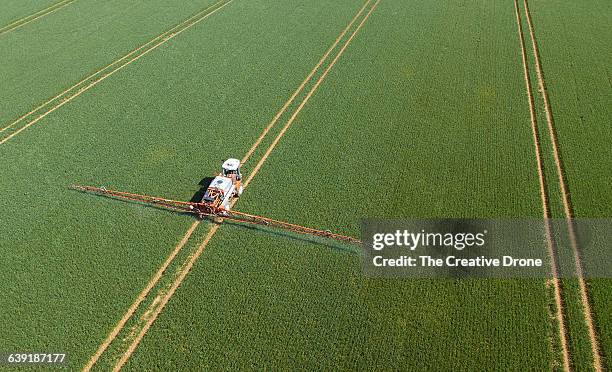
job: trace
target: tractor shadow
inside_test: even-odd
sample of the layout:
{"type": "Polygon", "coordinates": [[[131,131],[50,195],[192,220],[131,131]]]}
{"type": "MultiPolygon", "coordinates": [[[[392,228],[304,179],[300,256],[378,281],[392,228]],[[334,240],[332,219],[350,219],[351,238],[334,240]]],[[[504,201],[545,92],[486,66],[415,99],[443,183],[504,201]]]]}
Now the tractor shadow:
{"type": "Polygon", "coordinates": [[[205,177],[197,184],[201,187],[200,188],[193,196],[190,200],[190,202],[195,203],[200,203],[208,187],[212,181],[213,181],[214,177],[205,177]]]}
{"type": "Polygon", "coordinates": [[[282,239],[305,243],[325,247],[337,252],[353,254],[361,256],[363,252],[360,247],[354,246],[349,243],[345,243],[345,244],[324,238],[313,236],[292,234],[292,233],[281,230],[277,230],[258,226],[243,224],[236,222],[227,220],[222,223],[234,227],[247,230],[256,234],[273,235],[282,239]]]}
{"type": "MultiPolygon", "coordinates": [[[[235,227],[249,230],[254,233],[267,234],[274,235],[280,238],[292,240],[326,247],[335,251],[361,255],[362,251],[358,248],[351,249],[346,245],[342,245],[341,243],[329,242],[324,242],[325,238],[311,237],[305,235],[301,236],[280,230],[273,230],[260,226],[248,225],[226,220],[222,223],[235,227]]],[[[205,177],[197,184],[201,187],[193,196],[190,201],[193,203],[200,203],[209,185],[214,179],[214,177],[205,177]]],[[[212,218],[206,218],[210,223],[215,223],[212,218]]]]}
{"type": "MultiPolygon", "coordinates": [[[[273,229],[262,226],[249,225],[247,224],[226,220],[221,223],[225,224],[241,229],[245,229],[255,234],[272,235],[284,239],[325,247],[337,252],[361,255],[363,253],[360,247],[353,246],[349,243],[343,243],[320,237],[304,235],[300,235],[286,231],[273,229]]],[[[118,196],[94,194],[93,195],[115,200],[124,203],[138,205],[181,215],[186,216],[190,216],[197,219],[200,218],[188,212],[168,210],[166,207],[150,203],[133,200],[127,200],[118,196]]],[[[189,201],[193,203],[200,203],[209,185],[213,181],[214,177],[204,177],[198,184],[200,187],[189,201]]],[[[216,223],[213,218],[208,217],[203,219],[215,225],[216,223]]],[[[82,190],[76,190],[86,194],[91,194],[90,192],[82,190]]]]}
{"type": "Polygon", "coordinates": [[[119,196],[106,194],[106,195],[85,190],[72,189],[75,191],[91,196],[109,199],[124,204],[129,204],[155,209],[166,212],[180,215],[189,216],[193,216],[193,213],[185,211],[172,210],[167,207],[155,203],[136,200],[132,200],[123,198],[119,196]]]}

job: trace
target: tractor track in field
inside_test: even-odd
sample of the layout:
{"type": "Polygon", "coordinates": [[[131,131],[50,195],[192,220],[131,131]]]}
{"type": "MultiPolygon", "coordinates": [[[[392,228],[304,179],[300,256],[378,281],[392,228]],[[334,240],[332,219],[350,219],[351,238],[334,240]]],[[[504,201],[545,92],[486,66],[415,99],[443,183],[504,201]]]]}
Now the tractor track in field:
{"type": "Polygon", "coordinates": [[[565,171],[561,157],[559,144],[554,122],[554,118],[548,94],[543,72],[538,44],[529,7],[527,0],[523,0],[524,4],[524,10],[531,39],[540,94],[544,102],[545,113],[549,135],[552,143],[554,160],[559,183],[570,242],[574,257],[576,272],[580,290],[580,294],[585,320],[588,330],[592,353],[594,369],[599,372],[603,370],[601,351],[588,289],[585,278],[579,246],[575,231],[575,227],[573,221],[573,208],[567,182],[565,176],[565,171]]]}
{"type": "MultiPolygon", "coordinates": [[[[551,142],[555,168],[557,174],[567,228],[575,264],[575,269],[579,285],[581,303],[591,347],[593,362],[593,368],[597,371],[603,371],[601,351],[588,290],[583,269],[579,245],[575,231],[573,209],[568,186],[565,176],[565,172],[560,152],[560,148],[555,126],[553,113],[548,94],[543,72],[539,48],[532,19],[527,0],[523,0],[524,11],[532,47],[539,92],[544,103],[544,110],[549,138],[551,142]]],[[[523,32],[518,0],[515,0],[515,9],[520,36],[524,70],[529,99],[531,117],[536,153],[540,153],[538,160],[538,171],[540,178],[540,185],[543,202],[544,215],[546,220],[547,240],[551,240],[550,223],[550,212],[548,201],[545,201],[546,185],[543,172],[540,147],[535,116],[534,103],[530,80],[523,32]]],[[[571,370],[571,361],[568,348],[568,335],[562,331],[567,326],[562,326],[563,320],[563,302],[560,289],[559,279],[555,268],[553,268],[553,282],[555,286],[555,300],[559,310],[557,315],[560,326],[560,334],[563,352],[565,370],[571,370]]],[[[549,245],[549,252],[556,252],[554,240],[549,245]]]]}
{"type": "Polygon", "coordinates": [[[178,253],[179,253],[193,233],[200,222],[199,219],[193,223],[184,236],[151,279],[137,297],[135,301],[99,347],[95,353],[84,367],[82,371],[89,371],[102,355],[121,331],[140,305],[146,298],[149,293],[161,278],[178,253]]]}
{"type": "Polygon", "coordinates": [[[150,52],[156,49],[175,37],[217,12],[235,0],[220,0],[197,13],[164,32],[142,45],[102,68],[89,75],[69,88],[61,92],[9,124],[0,129],[0,133],[16,126],[27,118],[31,119],[18,129],[6,136],[0,139],[0,146],[29,127],[35,124],[53,112],[76,98],[120,70],[138,60],[150,52]]]}
{"type": "MultiPolygon", "coordinates": [[[[180,286],[221,225],[216,224],[211,229],[197,249],[182,266],[169,289],[158,303],[144,313],[149,314],[143,327],[114,367],[112,371],[119,371],[126,363],[138,346],[143,338],[176,291],[180,286]]],[[[281,130],[245,181],[244,185],[245,189],[257,174],[282,137],[293,123],[295,119],[320,85],[373,12],[381,0],[376,0],[370,9],[356,28],[345,42],[336,55],[287,121],[281,130]]],[[[324,55],[321,60],[307,77],[305,82],[311,79],[316,71],[346,33],[373,0],[367,0],[363,6],[329,50],[324,55]]],[[[266,135],[282,115],[277,114],[244,157],[243,161],[247,161],[266,135]]],[[[282,114],[298,94],[294,94],[281,109],[282,114]]],[[[298,87],[298,91],[302,90],[307,83],[304,83],[298,87]]],[[[236,198],[232,203],[232,207],[237,202],[236,198]]]]}
{"type": "Polygon", "coordinates": [[[559,336],[561,343],[561,349],[563,357],[563,364],[564,370],[569,371],[571,366],[565,308],[564,308],[561,284],[558,273],[557,250],[552,234],[550,222],[550,208],[549,203],[542,157],[541,143],[539,137],[537,118],[527,59],[527,52],[518,3],[518,0],[514,0],[519,39],[521,48],[521,55],[524,77],[529,105],[530,118],[536,158],[537,168],[543,212],[543,217],[545,221],[545,231],[548,253],[551,259],[552,283],[554,290],[554,295],[559,336]]]}
{"type": "MultiPolygon", "coordinates": [[[[179,269],[171,286],[161,289],[154,302],[144,312],[136,326],[131,329],[129,334],[124,341],[131,341],[130,345],[115,367],[117,371],[125,364],[157,317],[191,269],[194,264],[218,229],[220,225],[214,225],[208,233],[198,248],[179,269]],[[142,322],[145,322],[138,334],[134,336],[142,322]]],[[[185,245],[202,220],[197,220],[192,225],[170,255],[142,291],[118,323],[109,334],[89,361],[83,370],[88,371],[92,368],[120,333],[127,323],[160,280],[179,252],[185,245]]],[[[272,120],[265,128],[241,160],[243,164],[249,159],[269,132],[275,125],[325,62],[367,7],[374,0],[366,0],[362,7],[344,29],[295,91],[276,114],[272,120]]],[[[299,106],[272,145],[273,149],[302,109],[349,44],[378,4],[378,0],[344,45],[319,79],[299,106]]],[[[259,170],[270,154],[270,147],[264,156],[259,162],[256,168],[245,181],[245,188],[259,170]]]]}
{"type": "Polygon", "coordinates": [[[67,6],[77,0],[63,0],[46,8],[12,22],[4,27],[0,28],[0,36],[19,28],[36,20],[53,13],[67,6]]]}
{"type": "Polygon", "coordinates": [[[259,145],[269,132],[276,124],[281,117],[302,91],[311,80],[312,78],[346,34],[366,8],[368,4],[370,4],[372,0],[367,0],[363,5],[355,16],[327,50],[315,66],[291,96],[276,114],[271,121],[262,132],[253,145],[241,160],[241,164],[244,165],[250,158],[259,145]]]}

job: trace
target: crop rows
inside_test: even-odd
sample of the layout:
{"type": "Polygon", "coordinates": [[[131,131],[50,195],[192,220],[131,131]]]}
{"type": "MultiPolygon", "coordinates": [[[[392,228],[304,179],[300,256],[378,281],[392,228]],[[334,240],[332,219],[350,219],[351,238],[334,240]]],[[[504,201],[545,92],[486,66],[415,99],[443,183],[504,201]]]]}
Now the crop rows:
{"type": "MultiPolygon", "coordinates": [[[[538,215],[539,201],[535,163],[532,157],[528,112],[514,111],[515,106],[525,107],[520,60],[516,52],[516,29],[513,8],[484,2],[465,8],[448,4],[408,4],[383,0],[369,23],[280,142],[236,208],[277,218],[356,235],[361,216],[495,216],[538,215]],[[454,25],[470,37],[451,30],[443,36],[431,31],[454,25]],[[473,14],[484,12],[489,23],[473,25],[473,14]],[[441,14],[454,13],[453,25],[441,14]],[[485,176],[498,173],[502,163],[505,171],[497,177],[485,176]],[[405,18],[412,20],[406,30],[405,18]]],[[[232,226],[223,226],[164,313],[127,366],[152,365],[163,369],[177,364],[191,369],[201,362],[235,368],[372,368],[383,365],[389,368],[489,368],[494,369],[547,368],[552,361],[549,339],[554,332],[549,321],[547,291],[543,280],[451,281],[365,279],[361,274],[360,257],[340,246],[232,226]],[[174,342],[162,352],[157,351],[170,340],[174,342]]]]}
{"type": "Polygon", "coordinates": [[[37,1],[27,0],[25,1],[19,1],[12,4],[4,4],[2,9],[3,11],[0,15],[0,35],[10,32],[29,23],[33,22],[53,12],[70,3],[75,0],[63,0],[59,1],[55,0],[49,0],[37,1]]]}
{"type": "Polygon", "coordinates": [[[180,8],[162,0],[132,2],[128,4],[121,1],[113,0],[102,3],[90,0],[78,0],[50,16],[40,19],[18,30],[0,36],[0,62],[3,79],[3,88],[0,92],[0,130],[24,114],[103,67],[113,62],[177,24],[214,3],[212,0],[197,0],[182,2],[180,8]]]}
{"type": "MultiPolygon", "coordinates": [[[[111,344],[119,344],[117,358],[111,361],[114,369],[120,369],[138,346],[142,339],[182,282],[217,231],[219,226],[213,226],[208,233],[201,244],[184,259],[180,259],[180,251],[191,238],[192,234],[199,224],[197,220],[191,227],[173,252],[165,262],[121,320],[98,349],[85,368],[88,371],[92,366],[100,364],[99,358],[104,354],[114,354],[107,348],[118,349],[111,344]],[[166,275],[169,265],[178,267],[174,276],[166,275]],[[127,337],[121,336],[129,323],[133,323],[127,337]],[[151,303],[145,306],[140,306],[147,296],[154,299],[151,303]],[[142,313],[137,323],[130,318],[136,318],[135,313],[142,313]],[[155,286],[160,287],[157,291],[157,295],[149,293],[155,286]],[[158,282],[163,283],[166,280],[168,284],[159,286],[158,282]],[[168,282],[165,277],[170,277],[174,282],[168,282]],[[147,310],[138,310],[143,307],[147,310]]],[[[302,100],[291,118],[294,118],[304,106],[311,95],[317,88],[359,30],[375,9],[377,2],[366,1],[359,11],[321,58],[313,69],[267,126],[242,159],[242,164],[246,162],[265,138],[267,134],[275,125],[280,117],[319,72],[320,76],[309,92],[302,100]],[[346,41],[342,47],[338,47],[341,40],[346,37],[346,41]],[[346,36],[353,26],[357,25],[350,36],[346,36]],[[321,74],[318,70],[327,64],[328,66],[321,74]],[[336,57],[331,55],[337,48],[336,57]]],[[[244,181],[245,190],[255,176],[277,141],[291,124],[292,119],[290,119],[254,169],[244,181]]]]}
{"type": "Polygon", "coordinates": [[[612,201],[608,190],[610,131],[603,125],[610,117],[609,26],[610,4],[601,0],[574,3],[529,1],[530,19],[524,1],[422,2],[392,0],[308,1],[298,3],[258,0],[192,0],[185,2],[66,1],[11,4],[0,17],[0,70],[4,83],[0,96],[0,248],[3,254],[0,288],[5,295],[0,316],[5,350],[52,349],[69,350],[72,367],[142,369],[216,369],[409,369],[462,370],[589,369],[596,365],[582,294],[588,292],[604,369],[612,349],[609,279],[578,280],[546,281],[542,279],[470,280],[380,279],[363,277],[360,252],[342,244],[226,222],[222,226],[196,222],[190,217],[70,191],[70,184],[86,184],[188,201],[198,189],[200,179],[217,173],[221,159],[243,156],[247,189],[235,209],[358,237],[362,217],[422,218],[610,217],[612,201]],[[4,33],[3,29],[15,21],[21,26],[4,33]],[[26,24],[38,12],[46,15],[26,24]],[[551,123],[558,143],[551,141],[551,123]]]}
{"type": "MultiPolygon", "coordinates": [[[[601,151],[610,138],[610,132],[602,125],[611,114],[609,106],[604,102],[612,93],[612,87],[600,79],[608,73],[605,59],[611,55],[605,44],[612,36],[605,26],[612,10],[607,2],[589,1],[578,4],[564,4],[557,2],[544,6],[538,1],[528,2],[539,50],[548,101],[549,112],[545,110],[546,101],[541,100],[537,103],[541,108],[540,122],[552,121],[557,141],[558,163],[561,167],[565,182],[561,184],[557,179],[559,172],[552,171],[558,166],[548,158],[551,202],[551,213],[553,217],[564,217],[568,215],[576,218],[603,217],[610,216],[610,193],[604,191],[611,176],[606,165],[611,160],[606,152],[601,151]]],[[[566,297],[571,352],[575,368],[598,367],[605,368],[610,365],[609,309],[610,279],[592,279],[584,282],[580,280],[565,280],[563,284],[566,297]]],[[[548,139],[547,150],[554,154],[553,144],[548,139]]],[[[550,133],[543,132],[542,137],[548,137],[550,133]]],[[[580,252],[580,238],[577,247],[580,252]]]]}
{"type": "Polygon", "coordinates": [[[106,66],[96,71],[65,90],[56,95],[4,127],[0,129],[3,136],[0,140],[1,145],[43,119],[47,116],[78,97],[82,94],[93,88],[98,84],[161,46],[173,38],[219,11],[232,2],[225,0],[220,0],[185,20],[174,27],[166,31],[106,66]]]}
{"type": "MultiPolygon", "coordinates": [[[[96,87],[95,94],[86,94],[45,118],[44,126],[36,126],[2,147],[2,168],[12,177],[2,178],[2,188],[7,191],[3,200],[3,225],[12,240],[2,240],[8,264],[21,261],[20,269],[4,273],[4,286],[16,295],[17,286],[40,288],[40,296],[28,299],[11,295],[1,323],[12,324],[20,312],[11,309],[23,308],[34,315],[26,325],[38,325],[47,336],[6,334],[15,348],[33,338],[39,347],[50,344],[72,350],[74,362],[84,364],[175,245],[191,223],[191,219],[144,208],[101,200],[69,191],[66,187],[74,183],[101,185],[188,200],[196,190],[199,179],[217,172],[218,159],[244,151],[244,144],[253,142],[279,106],[299,83],[347,21],[346,4],[319,8],[313,3],[297,10],[291,7],[273,7],[279,18],[262,29],[261,19],[268,19],[269,5],[258,4],[229,7],[208,19],[205,25],[182,34],[173,44],[164,46],[96,87]],[[49,286],[63,278],[75,280],[70,288],[61,288],[62,306],[53,310],[66,317],[61,328],[45,323],[39,311],[55,295],[49,286]],[[312,34],[303,51],[294,49],[296,35],[312,34]],[[44,275],[30,276],[40,262],[47,266],[44,275]],[[237,18],[245,21],[237,31],[231,20],[237,18]],[[42,251],[48,253],[52,263],[37,258],[42,251]],[[225,95],[225,105],[209,105],[225,95]],[[280,28],[284,30],[282,37],[270,31],[280,28]],[[227,75],[240,77],[228,85],[227,75]],[[222,143],[227,153],[216,153],[222,143]],[[245,56],[239,60],[232,57],[235,52],[245,56]],[[28,191],[36,177],[36,190],[28,191]],[[23,307],[23,301],[31,301],[30,307],[23,307]],[[227,105],[237,108],[228,113],[227,105]],[[290,24],[278,23],[293,18],[290,24]]],[[[352,14],[361,5],[354,2],[352,14]]]]}

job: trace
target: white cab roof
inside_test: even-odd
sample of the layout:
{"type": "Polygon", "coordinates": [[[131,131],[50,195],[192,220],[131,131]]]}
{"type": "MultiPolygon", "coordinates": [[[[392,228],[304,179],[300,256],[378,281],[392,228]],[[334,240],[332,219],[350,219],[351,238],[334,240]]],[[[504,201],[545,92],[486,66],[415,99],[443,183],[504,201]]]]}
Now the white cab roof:
{"type": "Polygon", "coordinates": [[[228,159],[223,163],[222,168],[227,170],[230,171],[234,171],[238,169],[240,165],[240,161],[237,159],[231,158],[229,159],[228,159]]]}

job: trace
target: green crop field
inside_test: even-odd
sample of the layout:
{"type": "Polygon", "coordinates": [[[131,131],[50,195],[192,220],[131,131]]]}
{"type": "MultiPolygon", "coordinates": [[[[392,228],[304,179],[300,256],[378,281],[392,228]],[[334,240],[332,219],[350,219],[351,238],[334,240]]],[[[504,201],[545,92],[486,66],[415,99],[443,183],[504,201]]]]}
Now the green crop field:
{"type": "Polygon", "coordinates": [[[0,14],[0,32],[7,30],[36,17],[46,13],[55,8],[55,6],[61,6],[65,1],[53,0],[6,0],[2,2],[2,11],[0,14]]]}
{"type": "Polygon", "coordinates": [[[225,220],[222,224],[145,205],[100,197],[71,189],[70,185],[88,185],[188,201],[228,157],[242,158],[245,190],[234,209],[359,238],[363,218],[543,218],[612,218],[612,137],[611,30],[612,6],[605,1],[497,0],[420,2],[399,0],[277,1],[270,0],[106,1],[1,1],[0,22],[0,270],[0,353],[66,352],[71,370],[347,369],[351,370],[605,370],[612,366],[612,279],[587,277],[587,304],[594,323],[589,324],[578,278],[561,279],[562,306],[555,300],[553,281],[545,278],[417,278],[370,278],[362,273],[363,249],[352,244],[225,220]],[[541,144],[544,183],[541,189],[532,125],[541,144]],[[554,151],[559,157],[569,196],[562,190],[554,151]],[[570,197],[573,217],[565,214],[563,196],[570,197]],[[559,147],[554,147],[547,125],[553,125],[559,147]],[[529,92],[533,95],[534,117],[530,117],[529,92]],[[542,193],[549,198],[543,210],[542,193]]]}
{"type": "MultiPolygon", "coordinates": [[[[554,117],[570,193],[576,217],[597,218],[608,218],[612,213],[612,194],[609,189],[612,178],[612,154],[609,150],[612,139],[612,133],[604,123],[609,123],[612,116],[612,71],[609,62],[612,57],[612,51],[609,47],[612,31],[607,25],[612,19],[612,4],[604,1],[592,1],[572,4],[556,1],[547,3],[538,1],[531,5],[535,24],[539,25],[538,36],[548,90],[554,111],[554,117]]],[[[608,369],[612,364],[612,304],[610,300],[612,282],[608,278],[589,281],[602,350],[608,369]]],[[[587,340],[583,337],[576,337],[576,343],[581,345],[575,354],[580,354],[585,363],[589,361],[591,351],[587,340]]],[[[584,325],[577,321],[578,334],[584,334],[584,325]]],[[[577,319],[582,321],[580,307],[576,306],[577,319]]]]}

